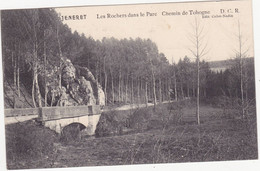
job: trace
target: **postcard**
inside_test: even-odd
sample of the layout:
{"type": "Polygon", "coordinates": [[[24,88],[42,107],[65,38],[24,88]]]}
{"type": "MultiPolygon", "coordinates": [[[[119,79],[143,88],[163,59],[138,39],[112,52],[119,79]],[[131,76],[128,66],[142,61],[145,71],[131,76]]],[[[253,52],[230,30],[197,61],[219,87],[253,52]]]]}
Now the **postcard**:
{"type": "Polygon", "coordinates": [[[243,161],[258,161],[255,77],[252,0],[236,0],[234,1],[217,1],[150,3],[41,8],[1,10],[1,40],[3,72],[3,86],[6,162],[7,169],[75,168],[80,167],[146,165],[193,163],[243,161]]]}

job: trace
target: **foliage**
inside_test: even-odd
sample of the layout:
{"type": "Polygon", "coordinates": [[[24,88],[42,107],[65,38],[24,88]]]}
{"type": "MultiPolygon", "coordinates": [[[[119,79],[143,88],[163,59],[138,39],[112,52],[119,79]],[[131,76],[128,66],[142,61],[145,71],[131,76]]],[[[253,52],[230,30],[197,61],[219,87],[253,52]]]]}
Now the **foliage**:
{"type": "Polygon", "coordinates": [[[178,102],[179,103],[174,103],[157,105],[155,110],[153,107],[146,107],[134,109],[127,111],[118,111],[112,110],[107,112],[103,112],[99,121],[95,134],[98,137],[102,137],[112,135],[120,135],[127,134],[135,132],[143,132],[148,130],[157,129],[163,129],[167,128],[171,125],[177,125],[182,124],[182,113],[183,115],[182,109],[185,104],[178,102]]]}
{"type": "Polygon", "coordinates": [[[6,126],[6,134],[7,136],[6,141],[7,153],[6,151],[7,157],[7,163],[11,165],[14,164],[11,162],[17,161],[18,163],[22,163],[27,160],[43,158],[47,156],[51,158],[52,156],[53,158],[56,153],[56,149],[54,144],[58,142],[59,141],[58,137],[55,132],[52,131],[42,126],[37,125],[32,121],[27,121],[29,122],[20,123],[9,125],[6,126]]]}
{"type": "MultiPolygon", "coordinates": [[[[39,74],[40,91],[43,96],[44,92],[44,84],[54,87],[58,85],[58,79],[61,67],[60,65],[61,55],[69,59],[75,64],[89,68],[97,80],[102,86],[106,94],[106,100],[107,104],[122,103],[145,103],[156,96],[159,102],[164,101],[172,100],[175,94],[181,99],[189,98],[197,96],[196,91],[196,62],[187,56],[180,59],[177,64],[170,64],[164,54],[159,52],[156,43],[149,39],[133,38],[126,39],[104,38],[101,40],[96,40],[91,37],[87,37],[83,34],[80,35],[77,31],[72,33],[70,28],[62,22],[54,9],[28,9],[24,10],[8,10],[2,12],[3,54],[5,77],[14,77],[18,66],[21,78],[20,80],[27,86],[28,90],[32,90],[32,84],[33,78],[27,76],[33,73],[39,74]],[[44,53],[47,57],[47,65],[44,64],[44,53]],[[37,44],[36,53],[36,58],[33,49],[37,44]],[[153,86],[155,86],[156,94],[152,93],[153,86]],[[153,85],[152,74],[155,78],[155,85],[153,85]],[[15,64],[14,60],[18,60],[19,66],[15,64]],[[176,92],[172,91],[176,86],[176,92]]],[[[235,59],[227,61],[229,67],[225,71],[215,72],[211,71],[209,63],[200,59],[200,95],[202,99],[206,99],[224,95],[224,96],[240,98],[239,59],[235,59]]],[[[254,75],[254,61],[250,58],[243,58],[243,62],[244,80],[243,84],[245,88],[244,95],[250,101],[255,98],[254,75]]],[[[213,62],[211,65],[217,64],[213,62]]]]}
{"type": "Polygon", "coordinates": [[[125,113],[123,114],[118,111],[111,110],[111,111],[102,113],[99,121],[97,125],[97,127],[95,131],[95,135],[96,137],[100,137],[112,135],[121,135],[123,132],[123,127],[126,127],[126,125],[128,114],[125,113]]]}

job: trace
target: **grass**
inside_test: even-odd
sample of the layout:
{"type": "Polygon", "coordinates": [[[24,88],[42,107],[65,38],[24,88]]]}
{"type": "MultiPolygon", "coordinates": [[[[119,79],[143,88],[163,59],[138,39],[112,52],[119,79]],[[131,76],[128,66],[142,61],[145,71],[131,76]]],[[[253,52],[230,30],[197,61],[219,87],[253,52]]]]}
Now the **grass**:
{"type": "MultiPolygon", "coordinates": [[[[6,127],[7,143],[7,164],[9,169],[57,167],[69,167],[86,166],[109,165],[139,164],[150,163],[164,163],[189,162],[239,160],[257,159],[258,155],[256,127],[256,121],[255,114],[246,119],[236,119],[236,117],[227,117],[228,113],[223,113],[222,109],[209,106],[201,106],[201,116],[202,124],[198,126],[195,122],[195,107],[193,103],[187,104],[170,104],[159,105],[154,111],[153,107],[146,108],[142,108],[132,111],[111,111],[102,114],[97,131],[97,137],[81,137],[81,140],[73,141],[65,144],[60,142],[58,135],[44,127],[39,126],[32,122],[15,125],[9,125],[6,127]],[[24,146],[24,143],[29,146],[24,149],[30,149],[20,152],[18,147],[24,146]],[[24,140],[14,139],[14,134],[24,140]],[[38,147],[33,144],[43,144],[38,147]],[[21,144],[16,145],[17,141],[21,144]],[[31,154],[35,155],[32,158],[31,154]],[[29,130],[35,130],[30,132],[29,130]]],[[[229,114],[233,116],[232,109],[229,114]]]]}

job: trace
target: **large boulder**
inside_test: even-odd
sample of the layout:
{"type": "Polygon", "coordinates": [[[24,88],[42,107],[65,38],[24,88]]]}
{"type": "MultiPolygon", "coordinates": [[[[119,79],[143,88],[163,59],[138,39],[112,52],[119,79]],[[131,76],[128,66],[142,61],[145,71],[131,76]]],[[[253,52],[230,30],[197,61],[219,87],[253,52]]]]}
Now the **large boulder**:
{"type": "Polygon", "coordinates": [[[83,67],[76,65],[75,66],[77,74],[76,75],[84,76],[84,78],[89,81],[90,81],[91,85],[92,85],[93,91],[97,104],[101,105],[102,106],[106,105],[105,104],[105,95],[103,90],[101,86],[95,78],[93,74],[91,72],[87,67],[83,67]]]}
{"type": "Polygon", "coordinates": [[[60,70],[56,67],[50,68],[47,75],[48,77],[48,100],[49,104],[53,106],[58,105],[75,106],[80,105],[105,105],[105,96],[101,86],[94,77],[88,68],[79,66],[74,66],[69,59],[62,58],[62,62],[61,77],[62,88],[59,88],[59,84],[58,77],[60,70]]]}
{"type": "Polygon", "coordinates": [[[63,85],[67,86],[66,87],[73,83],[74,81],[75,83],[76,74],[76,70],[75,68],[69,59],[66,59],[64,62],[64,66],[62,70],[62,81],[63,85]]]}

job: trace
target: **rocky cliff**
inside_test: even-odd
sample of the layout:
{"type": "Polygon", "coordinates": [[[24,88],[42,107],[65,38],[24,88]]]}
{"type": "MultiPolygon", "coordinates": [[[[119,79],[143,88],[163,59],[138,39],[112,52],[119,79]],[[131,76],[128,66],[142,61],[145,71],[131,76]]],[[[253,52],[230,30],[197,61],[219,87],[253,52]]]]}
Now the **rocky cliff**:
{"type": "Polygon", "coordinates": [[[58,73],[52,72],[48,75],[48,78],[52,78],[48,86],[48,101],[50,105],[72,106],[83,105],[93,105],[97,104],[101,105],[105,105],[105,96],[101,86],[96,80],[93,75],[88,68],[79,66],[74,66],[70,60],[63,58],[62,62],[61,77],[61,83],[62,85],[61,90],[55,79],[58,73]]]}
{"type": "MultiPolygon", "coordinates": [[[[39,74],[39,84],[42,97],[42,104],[44,104],[45,90],[45,82],[47,86],[46,90],[48,106],[67,106],[90,105],[95,105],[97,104],[102,106],[105,105],[105,96],[101,86],[95,78],[88,68],[79,66],[74,66],[70,60],[62,57],[61,70],[55,65],[48,65],[46,69],[46,77],[43,72],[39,74]],[[59,81],[60,80],[59,75],[61,75],[61,88],[59,81]]],[[[19,98],[17,93],[9,78],[5,78],[4,91],[5,89],[5,108],[16,108],[33,107],[31,95],[31,89],[28,85],[24,87],[22,83],[20,88],[21,94],[19,98]],[[8,84],[7,84],[6,80],[9,80],[8,84]]]]}

